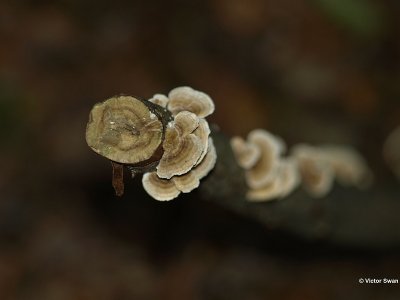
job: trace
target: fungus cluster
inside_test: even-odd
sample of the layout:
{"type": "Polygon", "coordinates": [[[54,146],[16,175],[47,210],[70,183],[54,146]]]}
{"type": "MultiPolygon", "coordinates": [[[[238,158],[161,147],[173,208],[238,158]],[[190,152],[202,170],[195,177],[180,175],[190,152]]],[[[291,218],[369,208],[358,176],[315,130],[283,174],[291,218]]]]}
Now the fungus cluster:
{"type": "Polygon", "coordinates": [[[328,145],[317,147],[305,144],[295,145],[288,156],[282,156],[286,150],[286,144],[282,139],[264,130],[256,129],[249,133],[246,140],[240,137],[232,137],[231,146],[238,164],[244,169],[246,182],[249,189],[246,196],[249,201],[266,201],[286,197],[301,184],[312,197],[321,197],[327,194],[331,189],[335,179],[343,185],[352,185],[361,188],[365,187],[371,182],[372,176],[365,161],[357,151],[349,147],[328,145]]]}
{"type": "Polygon", "coordinates": [[[128,168],[134,177],[137,173],[144,173],[143,180],[143,185],[146,191],[155,199],[165,201],[177,197],[181,192],[188,193],[199,186],[200,180],[212,170],[216,162],[216,151],[210,133],[210,129],[206,117],[213,113],[215,108],[212,100],[207,94],[195,90],[189,87],[179,87],[170,91],[169,95],[155,94],[150,100],[140,100],[130,96],[116,96],[95,105],[91,111],[86,131],[86,142],[92,150],[110,160],[113,167],[113,185],[118,196],[122,195],[124,190],[123,176],[124,167],[128,168]]]}
{"type": "MultiPolygon", "coordinates": [[[[128,96],[116,96],[94,106],[90,114],[86,132],[86,141],[92,150],[110,160],[113,167],[113,185],[117,195],[122,195],[124,190],[123,175],[126,166],[134,176],[138,173],[144,173],[142,180],[144,189],[156,200],[165,201],[174,199],[181,193],[188,193],[197,188],[201,181],[215,166],[217,155],[206,118],[213,113],[215,108],[212,99],[206,94],[188,87],[179,87],[170,91],[168,95],[156,94],[149,100],[141,100],[128,96]]],[[[264,201],[286,197],[300,185],[313,197],[322,197],[330,191],[335,180],[342,184],[364,188],[372,181],[372,175],[365,161],[354,148],[328,145],[318,147],[305,144],[294,145],[289,155],[285,155],[287,148],[284,140],[262,129],[255,129],[248,134],[247,138],[233,137],[230,143],[238,164],[244,171],[248,189],[246,197],[250,201],[264,201]]],[[[398,156],[400,128],[387,139],[384,150],[385,157],[395,167],[395,171],[399,173],[400,160],[398,156]]]]}
{"type": "Polygon", "coordinates": [[[167,96],[159,94],[154,95],[149,101],[165,108],[172,114],[173,120],[168,123],[166,128],[164,141],[162,145],[163,149],[163,154],[155,170],[144,174],[142,182],[145,190],[154,198],[161,201],[166,201],[174,199],[181,193],[188,193],[199,186],[200,180],[208,174],[213,168],[216,162],[216,151],[210,133],[210,129],[206,117],[213,113],[214,109],[214,103],[208,95],[202,92],[196,91],[189,87],[180,87],[172,90],[167,96]]]}
{"type": "Polygon", "coordinates": [[[354,148],[348,146],[324,145],[319,147],[302,144],[293,147],[292,155],[296,158],[304,187],[313,197],[324,197],[331,189],[335,180],[339,183],[345,186],[354,186],[362,189],[368,187],[372,181],[373,176],[364,159],[354,148]]]}
{"type": "Polygon", "coordinates": [[[286,146],[283,140],[265,130],[259,129],[255,129],[249,133],[246,140],[239,137],[233,137],[231,140],[231,146],[238,163],[245,171],[245,178],[249,189],[246,196],[249,201],[265,201],[284,197],[291,193],[297,186],[299,182],[299,176],[296,162],[290,158],[285,158],[282,156],[286,149],[286,146]]]}

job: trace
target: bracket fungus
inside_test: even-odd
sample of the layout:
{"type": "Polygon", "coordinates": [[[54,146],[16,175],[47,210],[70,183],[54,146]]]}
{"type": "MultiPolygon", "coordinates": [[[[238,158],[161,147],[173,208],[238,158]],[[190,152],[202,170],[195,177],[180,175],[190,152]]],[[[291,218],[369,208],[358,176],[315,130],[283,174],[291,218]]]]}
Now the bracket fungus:
{"type": "Polygon", "coordinates": [[[180,193],[188,193],[199,187],[201,178],[202,179],[209,174],[209,173],[214,167],[216,163],[217,155],[215,147],[211,138],[209,138],[207,151],[205,157],[198,165],[194,167],[188,172],[182,175],[173,176],[169,179],[164,179],[159,177],[156,172],[148,173],[144,174],[142,181],[144,187],[148,194],[152,196],[155,199],[161,201],[168,201],[178,197],[180,193]]]}
{"type": "Polygon", "coordinates": [[[297,188],[301,183],[307,192],[312,196],[317,198],[325,196],[331,189],[335,178],[343,185],[352,185],[362,188],[367,186],[372,181],[372,174],[362,156],[354,148],[331,145],[316,147],[305,144],[300,144],[293,147],[290,156],[285,157],[281,156],[286,150],[286,144],[284,140],[264,130],[256,129],[248,134],[247,140],[237,137],[233,137],[230,142],[232,150],[239,166],[244,169],[246,182],[248,187],[246,197],[249,201],[256,202],[284,198],[297,188]]]}
{"type": "Polygon", "coordinates": [[[317,198],[325,196],[331,189],[333,184],[334,179],[334,175],[333,170],[329,163],[323,158],[321,150],[316,147],[304,144],[299,144],[294,147],[292,151],[292,156],[296,159],[301,176],[303,185],[306,190],[313,196],[317,198]]]}
{"type": "Polygon", "coordinates": [[[373,180],[373,176],[365,160],[354,148],[348,146],[326,145],[320,147],[321,154],[324,160],[329,164],[333,171],[335,177],[339,183],[345,186],[355,186],[359,188],[365,188],[369,186],[373,180]]]}
{"type": "Polygon", "coordinates": [[[245,176],[248,189],[246,197],[249,201],[254,202],[265,201],[282,198],[286,196],[296,189],[300,182],[300,177],[296,161],[291,157],[284,158],[282,155],[286,150],[286,145],[283,139],[270,133],[267,130],[255,129],[248,134],[247,141],[240,137],[233,137],[230,142],[232,150],[240,167],[245,170],[245,176]]]}
{"type": "Polygon", "coordinates": [[[152,181],[148,181],[148,175],[144,179],[143,184],[147,192],[154,198],[158,200],[171,200],[177,197],[181,193],[188,193],[197,188],[200,184],[200,180],[204,177],[214,168],[217,156],[215,148],[211,137],[209,137],[211,132],[205,117],[211,114],[214,110],[214,105],[210,97],[202,92],[196,91],[189,87],[179,87],[171,91],[167,97],[157,94],[150,101],[165,105],[175,118],[167,125],[163,147],[164,152],[157,166],[157,170],[152,176],[152,181]],[[148,188],[154,183],[159,188],[165,186],[171,192],[174,185],[174,192],[166,196],[155,188],[148,188]]]}
{"type": "Polygon", "coordinates": [[[214,104],[210,97],[204,93],[188,87],[180,87],[174,89],[166,96],[162,94],[155,94],[150,100],[140,100],[130,96],[116,96],[95,105],[91,111],[86,131],[86,142],[92,150],[111,161],[113,169],[113,178],[112,183],[117,195],[122,195],[124,190],[123,175],[124,166],[131,171],[133,176],[138,173],[145,173],[143,177],[143,185],[146,191],[157,200],[169,200],[175,198],[182,192],[189,192],[199,186],[199,180],[214,167],[216,155],[210,136],[210,129],[205,117],[211,114],[215,109],[214,104]]]}
{"type": "MultiPolygon", "coordinates": [[[[122,195],[124,190],[123,175],[125,166],[134,174],[144,173],[142,180],[144,189],[156,200],[167,201],[178,197],[180,193],[188,193],[200,186],[200,182],[216,165],[217,153],[210,135],[211,131],[206,119],[215,109],[212,99],[206,94],[187,87],[179,87],[170,91],[168,95],[156,94],[149,100],[142,100],[129,96],[116,96],[95,105],[91,111],[86,130],[86,142],[92,150],[110,160],[113,168],[113,177],[112,184],[118,196],[122,195]]],[[[255,129],[249,133],[246,140],[240,137],[233,137],[230,142],[231,147],[238,164],[243,170],[248,188],[247,200],[257,202],[283,198],[297,188],[300,182],[312,197],[322,197],[330,191],[335,178],[343,185],[353,185],[364,188],[372,179],[372,174],[363,158],[354,148],[330,145],[317,147],[304,144],[295,145],[290,156],[282,157],[287,148],[284,140],[262,129],[255,129]]],[[[397,165],[399,156],[394,155],[400,130],[398,129],[387,140],[384,150],[385,158],[397,165]]]]}
{"type": "Polygon", "coordinates": [[[247,140],[252,144],[256,145],[260,151],[260,156],[258,160],[253,167],[248,170],[246,170],[245,175],[247,183],[250,188],[255,189],[260,188],[271,182],[275,177],[279,167],[279,158],[281,154],[284,149],[280,140],[266,130],[256,129],[249,133],[247,140]]]}
{"type": "Polygon", "coordinates": [[[207,176],[209,173],[214,167],[216,163],[217,159],[217,153],[213,141],[211,137],[209,137],[208,140],[208,145],[207,149],[206,154],[202,160],[195,167],[192,171],[199,179],[200,180],[207,176]]]}
{"type": "Polygon", "coordinates": [[[187,173],[179,176],[172,177],[172,179],[175,183],[178,189],[185,193],[187,193],[198,187],[201,179],[208,175],[209,172],[214,168],[216,161],[217,156],[215,147],[211,138],[208,138],[208,145],[206,153],[203,160],[187,173]]]}
{"type": "Polygon", "coordinates": [[[291,157],[287,158],[281,162],[281,166],[280,175],[282,181],[280,197],[285,197],[288,195],[297,188],[301,181],[300,173],[299,172],[297,162],[291,157]]]}
{"type": "Polygon", "coordinates": [[[178,190],[184,193],[188,193],[195,189],[199,187],[200,181],[198,177],[196,176],[194,172],[190,171],[188,173],[181,175],[172,177],[171,180],[175,185],[178,190]]]}
{"type": "Polygon", "coordinates": [[[186,111],[182,111],[175,116],[174,121],[170,126],[174,125],[178,131],[181,136],[184,136],[192,133],[196,130],[199,125],[199,118],[194,114],[190,112],[186,111]]]}
{"type": "Polygon", "coordinates": [[[211,132],[208,122],[204,119],[200,117],[198,126],[193,132],[193,134],[199,138],[203,147],[202,152],[199,159],[195,165],[195,166],[199,164],[204,158],[207,153],[208,149],[209,141],[209,136],[211,132]]]}
{"type": "Polygon", "coordinates": [[[276,199],[280,199],[290,194],[297,187],[300,182],[300,176],[298,171],[296,162],[292,158],[282,159],[279,163],[279,170],[277,174],[271,182],[260,188],[256,189],[251,189],[248,191],[246,196],[248,200],[253,202],[260,201],[264,201],[276,199]]]}
{"type": "Polygon", "coordinates": [[[169,101],[168,97],[162,94],[154,94],[153,97],[148,100],[150,102],[160,106],[164,108],[166,108],[169,101]]]}
{"type": "Polygon", "coordinates": [[[159,178],[155,172],[150,172],[143,174],[142,181],[143,186],[147,193],[155,199],[159,201],[168,201],[173,199],[177,197],[180,193],[180,192],[172,181],[165,179],[159,178]]]}
{"type": "Polygon", "coordinates": [[[281,138],[261,129],[255,129],[249,133],[246,141],[240,137],[235,137],[231,139],[231,147],[238,163],[245,171],[245,177],[249,189],[245,197],[252,202],[266,201],[281,198],[287,195],[297,187],[299,182],[299,176],[296,162],[290,158],[283,158],[282,155],[286,150],[286,144],[281,138]]]}
{"type": "Polygon", "coordinates": [[[324,197],[331,189],[335,179],[341,184],[347,186],[355,186],[359,188],[365,188],[369,186],[373,179],[372,173],[363,157],[356,150],[349,146],[325,145],[317,147],[304,144],[300,144],[293,147],[292,155],[296,158],[302,178],[303,185],[310,194],[315,197],[324,197]]]}
{"type": "MultiPolygon", "coordinates": [[[[131,171],[133,176],[138,173],[143,173],[142,182],[144,188],[150,196],[159,201],[168,201],[177,197],[182,193],[188,193],[199,187],[201,181],[214,168],[217,158],[217,152],[210,134],[211,130],[205,117],[213,113],[215,107],[211,98],[206,94],[188,87],[179,87],[170,91],[168,95],[156,94],[149,100],[140,100],[130,96],[116,96],[95,105],[91,111],[86,131],[86,142],[92,150],[110,160],[113,168],[113,177],[112,184],[118,196],[122,195],[124,191],[123,173],[125,167],[131,171]]],[[[246,140],[240,137],[233,137],[230,141],[231,148],[238,164],[243,170],[248,189],[246,196],[249,201],[257,202],[283,198],[295,190],[301,183],[311,196],[322,197],[330,191],[335,178],[342,184],[364,187],[372,180],[372,174],[362,156],[354,148],[328,145],[317,147],[305,144],[295,145],[288,156],[283,156],[286,151],[286,141],[265,130],[255,129],[249,133],[246,140]]],[[[396,165],[400,165],[397,153],[400,129],[389,137],[384,150],[385,157],[396,165]]]]}
{"type": "Polygon", "coordinates": [[[199,117],[204,118],[210,115],[214,112],[215,107],[213,102],[211,98],[206,94],[202,92],[194,90],[190,87],[179,87],[170,91],[168,95],[169,100],[168,104],[168,108],[173,115],[177,115],[180,111],[187,111],[191,112],[195,114],[199,117]]]}
{"type": "Polygon", "coordinates": [[[172,176],[186,174],[198,161],[202,154],[204,146],[200,138],[196,136],[193,132],[198,126],[199,122],[197,116],[189,112],[184,111],[176,115],[174,121],[169,124],[166,130],[165,140],[163,145],[164,153],[157,167],[157,175],[161,178],[170,179],[172,176]]]}
{"type": "Polygon", "coordinates": [[[241,168],[245,169],[249,169],[253,167],[256,163],[260,157],[261,151],[259,147],[254,144],[247,142],[241,137],[236,136],[230,139],[230,144],[238,164],[241,168]]]}

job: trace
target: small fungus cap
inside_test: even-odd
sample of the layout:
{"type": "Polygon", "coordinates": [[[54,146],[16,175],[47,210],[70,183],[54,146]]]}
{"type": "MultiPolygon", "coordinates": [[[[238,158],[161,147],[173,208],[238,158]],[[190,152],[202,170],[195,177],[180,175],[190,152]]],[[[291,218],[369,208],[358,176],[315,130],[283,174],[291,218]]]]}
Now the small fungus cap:
{"type": "Polygon", "coordinates": [[[245,141],[243,138],[237,136],[230,139],[230,144],[232,149],[235,156],[236,160],[241,168],[245,169],[249,169],[253,167],[260,158],[261,151],[259,147],[254,144],[245,141]]]}
{"type": "Polygon", "coordinates": [[[278,170],[279,166],[280,155],[284,148],[280,139],[278,139],[273,135],[267,131],[259,129],[256,129],[249,133],[248,138],[249,143],[256,145],[260,151],[260,158],[252,168],[246,171],[245,175],[248,186],[253,189],[256,189],[266,185],[272,181],[278,170]]]}
{"type": "Polygon", "coordinates": [[[281,165],[280,171],[281,183],[281,191],[280,196],[281,198],[285,197],[294,191],[299,185],[301,181],[301,179],[296,160],[291,157],[289,157],[282,160],[281,165]]]}
{"type": "Polygon", "coordinates": [[[257,189],[251,189],[247,191],[246,196],[247,200],[251,201],[252,202],[260,202],[267,201],[279,198],[279,197],[281,193],[281,178],[277,178],[272,181],[264,186],[261,187],[257,189]]]}
{"type": "Polygon", "coordinates": [[[152,197],[157,200],[162,201],[167,201],[171,200],[175,198],[179,195],[181,191],[176,187],[173,181],[165,179],[162,179],[157,176],[156,172],[149,172],[144,174],[143,173],[142,182],[143,186],[147,193],[152,197]]]}
{"type": "Polygon", "coordinates": [[[206,154],[204,158],[198,165],[191,169],[188,173],[178,176],[173,176],[171,179],[175,184],[178,189],[184,193],[188,193],[195,189],[199,186],[201,179],[208,175],[208,174],[214,167],[216,163],[217,156],[215,148],[213,143],[212,138],[209,138],[206,154]]]}
{"type": "Polygon", "coordinates": [[[156,95],[152,95],[154,96],[147,101],[149,101],[160,106],[164,108],[166,108],[169,101],[168,97],[162,94],[155,94],[156,95]]]}
{"type": "Polygon", "coordinates": [[[161,145],[163,137],[163,124],[148,108],[143,102],[133,97],[127,96],[117,96],[95,105],[91,111],[86,131],[86,141],[90,148],[99,154],[115,162],[126,164],[134,164],[151,158],[161,145]]]}
{"type": "Polygon", "coordinates": [[[203,160],[207,153],[209,148],[208,149],[209,136],[211,132],[209,125],[206,119],[200,118],[198,127],[193,131],[193,134],[199,138],[203,146],[202,153],[200,157],[195,166],[197,165],[203,160]]]}
{"type": "Polygon", "coordinates": [[[334,178],[334,173],[332,168],[328,162],[324,158],[322,153],[320,149],[305,144],[301,144],[294,147],[292,151],[293,156],[296,160],[301,176],[302,183],[306,190],[313,196],[317,198],[325,196],[331,189],[333,184],[334,178]]]}
{"type": "Polygon", "coordinates": [[[188,173],[178,176],[173,176],[171,179],[174,183],[178,190],[179,190],[184,193],[188,193],[195,189],[199,187],[200,181],[198,177],[193,171],[189,171],[188,173]]]}
{"type": "Polygon", "coordinates": [[[199,179],[200,180],[209,174],[209,173],[215,166],[217,159],[217,154],[216,149],[214,145],[213,140],[210,136],[208,139],[208,145],[206,154],[204,158],[192,171],[199,179]]]}
{"type": "Polygon", "coordinates": [[[214,104],[212,100],[208,95],[204,93],[185,86],[186,87],[179,87],[171,90],[168,96],[169,100],[168,105],[168,110],[170,110],[173,115],[177,115],[180,111],[188,111],[193,113],[200,117],[204,118],[213,113],[215,108],[214,104]]]}
{"type": "Polygon", "coordinates": [[[157,167],[157,175],[161,178],[169,179],[173,176],[184,174],[191,170],[201,157],[204,146],[201,139],[192,132],[197,128],[199,121],[197,117],[192,113],[184,111],[186,112],[181,112],[175,117],[175,121],[170,123],[166,130],[165,139],[163,144],[164,152],[162,157],[157,167]]]}
{"type": "Polygon", "coordinates": [[[320,148],[323,154],[324,159],[328,162],[333,170],[335,176],[339,183],[346,186],[350,185],[359,187],[360,188],[364,188],[369,186],[373,180],[373,176],[365,160],[358,151],[351,147],[347,146],[325,145],[320,148]]]}
{"type": "Polygon", "coordinates": [[[185,136],[191,133],[193,133],[199,125],[199,118],[193,113],[186,111],[182,111],[177,114],[174,119],[174,124],[175,128],[179,131],[180,136],[185,136]]]}
{"type": "Polygon", "coordinates": [[[280,161],[279,171],[275,177],[271,182],[260,188],[256,189],[251,189],[247,192],[246,196],[248,200],[256,202],[273,200],[285,197],[293,191],[298,185],[300,181],[300,178],[295,161],[291,158],[287,158],[280,161]]]}

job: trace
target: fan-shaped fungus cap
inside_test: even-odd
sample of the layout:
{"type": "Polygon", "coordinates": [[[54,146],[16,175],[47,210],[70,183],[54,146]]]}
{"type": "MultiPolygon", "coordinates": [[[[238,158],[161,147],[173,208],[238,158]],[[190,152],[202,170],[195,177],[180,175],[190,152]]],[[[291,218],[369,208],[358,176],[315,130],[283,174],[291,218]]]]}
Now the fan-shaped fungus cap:
{"type": "Polygon", "coordinates": [[[354,148],[347,146],[343,146],[325,145],[320,148],[322,152],[324,158],[332,168],[336,178],[343,185],[351,185],[356,186],[362,188],[368,187],[371,183],[373,179],[372,173],[368,167],[364,159],[354,148]]]}
{"type": "Polygon", "coordinates": [[[169,179],[173,176],[187,173],[195,165],[202,153],[202,145],[200,139],[192,134],[182,137],[178,134],[175,134],[176,130],[168,128],[166,132],[166,142],[168,146],[164,147],[164,153],[157,167],[157,173],[159,177],[169,179]]]}
{"type": "Polygon", "coordinates": [[[211,98],[206,94],[202,92],[194,90],[190,87],[179,87],[170,91],[168,96],[169,98],[168,109],[175,115],[182,111],[188,111],[193,113],[200,117],[204,118],[213,113],[215,108],[214,104],[211,98]]]}
{"type": "Polygon", "coordinates": [[[237,136],[230,139],[230,144],[236,159],[240,167],[244,169],[249,169],[253,167],[260,158],[261,151],[259,147],[254,144],[246,142],[243,138],[237,136]]]}
{"type": "Polygon", "coordinates": [[[197,163],[195,164],[197,165],[203,160],[206,155],[208,150],[208,146],[209,136],[211,132],[208,123],[205,119],[201,118],[199,120],[199,125],[193,132],[193,134],[197,136],[201,141],[203,148],[202,153],[197,163]]]}
{"type": "Polygon", "coordinates": [[[389,134],[389,135],[384,144],[383,151],[384,158],[387,164],[395,174],[400,181],[400,125],[399,127],[389,134]]]}
{"type": "Polygon", "coordinates": [[[173,176],[171,179],[175,184],[178,189],[184,193],[188,193],[195,189],[199,186],[201,179],[208,175],[208,174],[214,167],[216,163],[217,154],[213,143],[212,138],[209,138],[206,154],[203,160],[189,172],[180,176],[173,176]]]}
{"type": "Polygon", "coordinates": [[[95,105],[92,109],[86,131],[86,140],[90,148],[101,155],[115,162],[126,164],[133,164],[144,161],[152,157],[161,145],[163,134],[163,123],[149,109],[143,102],[135,98],[128,96],[117,96],[95,105]]]}
{"type": "Polygon", "coordinates": [[[277,177],[276,179],[262,187],[257,189],[249,189],[246,195],[247,200],[251,201],[252,202],[259,202],[271,200],[279,198],[281,191],[281,178],[277,177]]]}
{"type": "Polygon", "coordinates": [[[196,175],[193,171],[189,171],[188,173],[178,176],[173,176],[171,179],[174,183],[178,190],[179,190],[184,193],[188,193],[195,189],[199,186],[200,182],[199,178],[196,175]]]}
{"type": "Polygon", "coordinates": [[[204,158],[191,172],[195,173],[199,180],[203,178],[209,174],[209,173],[215,166],[217,158],[217,155],[215,147],[213,141],[211,137],[208,138],[208,143],[207,152],[204,158]]]}
{"type": "Polygon", "coordinates": [[[175,198],[179,195],[181,191],[177,189],[173,181],[165,179],[162,179],[157,176],[156,172],[150,172],[143,174],[142,181],[143,186],[147,193],[155,199],[161,201],[167,201],[171,200],[175,198]]]}
{"type": "Polygon", "coordinates": [[[273,181],[260,188],[256,189],[251,189],[248,191],[246,196],[248,200],[256,202],[265,201],[286,197],[290,193],[297,187],[300,181],[300,178],[295,161],[289,158],[280,161],[279,171],[273,181]]]}
{"type": "Polygon", "coordinates": [[[194,114],[190,112],[186,111],[182,111],[177,114],[174,119],[174,124],[173,124],[178,131],[181,136],[185,136],[189,134],[194,132],[199,125],[199,118],[194,114]]]}
{"type": "Polygon", "coordinates": [[[285,197],[295,190],[299,185],[301,181],[300,175],[297,164],[296,160],[291,157],[284,159],[281,163],[280,176],[282,181],[280,197],[285,197]]]}
{"type": "Polygon", "coordinates": [[[194,114],[187,112],[182,112],[176,116],[175,121],[170,123],[166,130],[165,140],[163,144],[164,152],[162,157],[157,167],[157,175],[161,178],[169,179],[173,176],[185,174],[197,163],[202,154],[204,145],[202,143],[201,139],[192,133],[198,125],[198,119],[193,118],[194,114]]]}
{"type": "Polygon", "coordinates": [[[149,101],[160,106],[164,108],[166,108],[169,101],[169,98],[166,96],[162,94],[154,94],[156,95],[152,95],[154,96],[147,101],[149,101]]]}
{"type": "Polygon", "coordinates": [[[280,141],[276,139],[274,135],[264,130],[256,129],[249,133],[248,138],[249,143],[256,145],[260,150],[260,157],[256,164],[250,169],[246,171],[245,175],[247,183],[250,188],[255,189],[262,187],[271,182],[276,174],[279,167],[279,163],[281,152],[283,148],[280,141]]]}
{"type": "Polygon", "coordinates": [[[328,162],[324,159],[321,152],[318,148],[303,144],[294,147],[292,153],[297,162],[301,177],[303,185],[308,192],[313,196],[318,198],[324,196],[331,190],[333,183],[334,176],[333,171],[331,167],[328,162]]]}

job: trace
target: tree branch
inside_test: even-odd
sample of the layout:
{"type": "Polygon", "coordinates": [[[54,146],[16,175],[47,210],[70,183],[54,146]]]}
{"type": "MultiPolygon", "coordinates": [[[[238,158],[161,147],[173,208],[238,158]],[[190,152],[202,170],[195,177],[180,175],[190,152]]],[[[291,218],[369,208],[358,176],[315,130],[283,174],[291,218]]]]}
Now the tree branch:
{"type": "Polygon", "coordinates": [[[300,189],[288,197],[279,201],[252,203],[246,200],[245,196],[247,189],[243,171],[237,164],[234,157],[227,137],[221,133],[214,130],[213,137],[218,155],[217,165],[213,171],[200,186],[200,194],[202,198],[258,221],[270,228],[277,228],[285,230],[307,239],[322,239],[338,245],[345,246],[376,248],[396,247],[400,246],[400,200],[399,190],[397,186],[375,187],[368,191],[362,191],[352,188],[346,188],[336,185],[332,192],[326,197],[322,199],[313,199],[300,189]]]}

